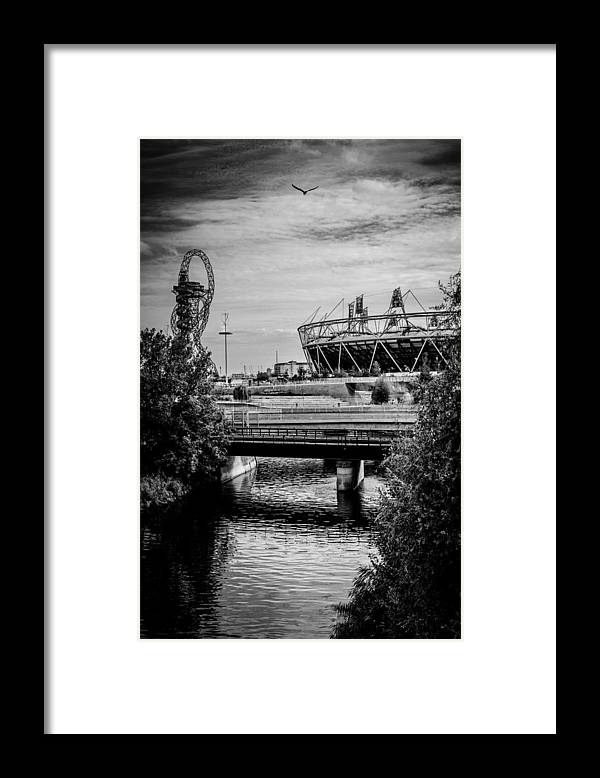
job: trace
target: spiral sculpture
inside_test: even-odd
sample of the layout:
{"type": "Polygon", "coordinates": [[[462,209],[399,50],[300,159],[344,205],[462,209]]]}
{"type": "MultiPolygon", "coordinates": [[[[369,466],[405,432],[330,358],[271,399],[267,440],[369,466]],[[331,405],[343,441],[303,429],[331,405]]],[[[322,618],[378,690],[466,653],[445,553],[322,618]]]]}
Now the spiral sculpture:
{"type": "Polygon", "coordinates": [[[176,297],[176,302],[171,317],[171,330],[174,335],[188,335],[198,343],[208,321],[209,312],[214,292],[214,275],[210,261],[205,252],[199,249],[192,249],[186,253],[182,261],[179,273],[178,282],[172,290],[176,297]],[[207,274],[208,286],[189,280],[189,266],[193,257],[198,257],[202,260],[207,274]]]}

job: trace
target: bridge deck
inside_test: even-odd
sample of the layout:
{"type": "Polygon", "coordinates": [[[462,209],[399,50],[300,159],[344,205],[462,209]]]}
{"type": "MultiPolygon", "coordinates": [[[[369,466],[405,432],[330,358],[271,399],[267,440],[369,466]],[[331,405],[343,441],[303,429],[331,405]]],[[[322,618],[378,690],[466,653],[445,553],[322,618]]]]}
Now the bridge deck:
{"type": "Polygon", "coordinates": [[[237,427],[229,449],[230,455],[247,455],[281,457],[340,459],[362,459],[373,460],[385,458],[395,437],[399,435],[412,435],[412,430],[391,431],[385,430],[371,431],[367,430],[286,428],[245,428],[237,427]]]}

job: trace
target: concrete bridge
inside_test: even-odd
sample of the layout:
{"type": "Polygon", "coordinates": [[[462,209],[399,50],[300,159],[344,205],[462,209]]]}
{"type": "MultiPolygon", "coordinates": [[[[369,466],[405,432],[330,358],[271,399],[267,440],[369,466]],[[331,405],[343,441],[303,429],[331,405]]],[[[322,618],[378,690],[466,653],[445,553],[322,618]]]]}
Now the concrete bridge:
{"type": "Polygon", "coordinates": [[[345,459],[359,459],[380,460],[386,457],[395,436],[399,434],[412,434],[412,430],[394,431],[376,431],[333,429],[287,428],[249,428],[237,427],[229,449],[230,455],[247,455],[302,458],[345,459]]]}
{"type": "Polygon", "coordinates": [[[247,464],[249,457],[263,456],[274,457],[335,459],[337,467],[337,488],[341,491],[356,489],[364,478],[364,460],[380,460],[386,458],[395,437],[399,435],[412,435],[412,425],[405,425],[401,428],[387,429],[353,429],[338,427],[328,427],[316,428],[305,425],[298,427],[284,426],[246,427],[236,426],[234,436],[229,447],[230,457],[239,457],[241,463],[247,464]]]}

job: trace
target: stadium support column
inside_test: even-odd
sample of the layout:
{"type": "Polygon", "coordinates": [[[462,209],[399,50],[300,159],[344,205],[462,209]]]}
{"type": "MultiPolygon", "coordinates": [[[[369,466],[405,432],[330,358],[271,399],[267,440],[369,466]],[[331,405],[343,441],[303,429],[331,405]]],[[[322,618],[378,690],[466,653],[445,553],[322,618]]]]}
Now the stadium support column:
{"type": "Polygon", "coordinates": [[[361,484],[364,479],[364,464],[363,460],[336,460],[337,488],[338,491],[350,491],[355,489],[361,484]]]}

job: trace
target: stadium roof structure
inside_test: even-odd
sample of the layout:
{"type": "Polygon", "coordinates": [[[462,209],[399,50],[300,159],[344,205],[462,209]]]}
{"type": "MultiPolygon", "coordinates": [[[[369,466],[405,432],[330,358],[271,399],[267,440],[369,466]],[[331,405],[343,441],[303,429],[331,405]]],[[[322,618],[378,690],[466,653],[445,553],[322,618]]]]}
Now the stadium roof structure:
{"type": "Polygon", "coordinates": [[[329,317],[343,301],[343,297],[331,312],[318,321],[314,321],[318,308],[311,320],[298,328],[301,345],[312,372],[318,374],[370,374],[376,361],[382,373],[401,373],[419,371],[425,361],[431,370],[442,370],[447,362],[446,358],[449,342],[456,339],[459,330],[449,322],[448,313],[437,310],[426,310],[410,289],[403,294],[399,287],[394,289],[389,307],[385,313],[378,315],[369,315],[368,308],[363,307],[363,294],[348,305],[348,317],[333,319],[329,317]],[[422,309],[408,313],[404,305],[410,295],[422,309]]]}

